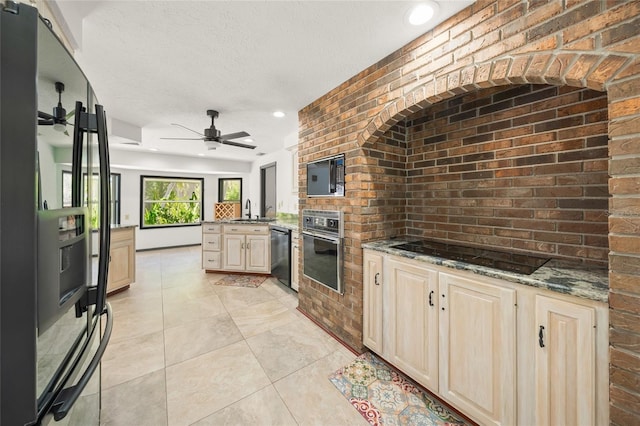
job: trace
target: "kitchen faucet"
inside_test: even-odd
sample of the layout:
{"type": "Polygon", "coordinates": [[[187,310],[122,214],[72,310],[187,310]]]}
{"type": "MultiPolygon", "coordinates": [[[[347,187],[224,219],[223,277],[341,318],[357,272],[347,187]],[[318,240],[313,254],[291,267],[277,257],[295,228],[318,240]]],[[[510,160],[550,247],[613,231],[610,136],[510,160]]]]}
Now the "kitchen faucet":
{"type": "Polygon", "coordinates": [[[251,219],[251,203],[250,199],[247,199],[245,205],[245,209],[248,209],[248,213],[245,215],[249,218],[247,219],[251,219]]]}

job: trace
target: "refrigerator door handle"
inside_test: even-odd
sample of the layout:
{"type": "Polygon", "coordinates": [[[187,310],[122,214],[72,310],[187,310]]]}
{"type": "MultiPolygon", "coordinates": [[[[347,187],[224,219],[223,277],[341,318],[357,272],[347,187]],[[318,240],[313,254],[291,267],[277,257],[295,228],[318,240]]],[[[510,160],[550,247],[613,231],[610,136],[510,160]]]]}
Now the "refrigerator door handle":
{"type": "Polygon", "coordinates": [[[73,131],[72,165],[72,207],[81,207],[83,203],[82,196],[82,173],[83,141],[84,133],[81,126],[83,113],[85,112],[82,102],[76,100],[75,107],[75,115],[73,131]]]}
{"type": "MultiPolygon", "coordinates": [[[[77,384],[69,388],[62,390],[54,402],[50,411],[53,415],[56,421],[63,419],[68,413],[78,398],[97,369],[104,354],[112,332],[113,324],[113,316],[110,304],[106,303],[105,309],[106,319],[105,330],[97,350],[86,369],[80,378],[77,384]]],[[[99,329],[100,325],[95,323],[94,331],[99,329]]]]}
{"type": "Polygon", "coordinates": [[[95,315],[100,315],[103,311],[105,305],[110,251],[111,226],[110,215],[110,164],[108,146],[106,120],[106,116],[102,105],[96,104],[95,108],[96,112],[96,121],[98,141],[98,145],[100,180],[100,221],[99,234],[100,238],[99,245],[99,254],[96,305],[95,315]]]}

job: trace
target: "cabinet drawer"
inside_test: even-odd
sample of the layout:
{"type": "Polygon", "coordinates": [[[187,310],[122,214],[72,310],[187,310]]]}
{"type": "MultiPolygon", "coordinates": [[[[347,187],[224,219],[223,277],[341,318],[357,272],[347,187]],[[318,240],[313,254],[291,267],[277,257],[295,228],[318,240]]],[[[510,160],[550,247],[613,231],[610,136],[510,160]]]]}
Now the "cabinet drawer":
{"type": "Polygon", "coordinates": [[[219,224],[203,224],[202,227],[202,232],[205,233],[220,233],[221,229],[221,225],[219,224]]]}
{"type": "Polygon", "coordinates": [[[220,234],[203,234],[202,245],[202,250],[220,250],[221,237],[220,234]]]}
{"type": "Polygon", "coordinates": [[[202,264],[203,269],[220,269],[221,267],[220,256],[220,252],[206,251],[202,251],[202,260],[203,266],[202,264]]]}
{"type": "Polygon", "coordinates": [[[265,235],[269,234],[269,227],[262,225],[224,225],[223,230],[225,234],[233,234],[256,235],[265,235]]]}
{"type": "Polygon", "coordinates": [[[118,229],[116,230],[112,229],[111,232],[111,242],[114,243],[112,242],[131,240],[134,238],[134,228],[130,228],[128,229],[118,229]]]}

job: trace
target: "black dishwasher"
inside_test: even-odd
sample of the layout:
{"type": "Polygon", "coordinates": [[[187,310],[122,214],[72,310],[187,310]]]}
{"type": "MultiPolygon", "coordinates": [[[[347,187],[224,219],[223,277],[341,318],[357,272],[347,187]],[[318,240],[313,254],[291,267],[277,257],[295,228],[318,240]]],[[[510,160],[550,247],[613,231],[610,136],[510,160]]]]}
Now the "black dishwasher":
{"type": "Polygon", "coordinates": [[[271,225],[271,274],[275,277],[282,283],[289,287],[290,287],[291,261],[291,232],[289,229],[277,226],[271,225]]]}

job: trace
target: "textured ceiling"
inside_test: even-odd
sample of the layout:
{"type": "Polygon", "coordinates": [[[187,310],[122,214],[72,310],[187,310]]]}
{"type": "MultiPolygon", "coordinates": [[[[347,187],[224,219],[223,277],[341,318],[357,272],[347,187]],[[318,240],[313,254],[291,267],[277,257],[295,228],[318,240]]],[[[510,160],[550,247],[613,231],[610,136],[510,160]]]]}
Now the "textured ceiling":
{"type": "Polygon", "coordinates": [[[76,59],[83,69],[109,116],[142,128],[142,145],[133,147],[120,145],[118,138],[113,138],[112,148],[143,150],[158,148],[159,152],[186,155],[197,155],[253,161],[258,152],[271,153],[297,140],[297,111],[359,72],[406,44],[456,12],[471,4],[472,0],[438,1],[440,12],[429,25],[414,27],[407,24],[406,15],[416,1],[81,1],[59,0],[52,5],[76,48],[76,59]],[[159,137],[192,137],[196,135],[170,123],[177,123],[201,132],[210,124],[206,109],[217,109],[221,114],[215,125],[223,134],[246,130],[259,148],[253,151],[225,146],[209,152],[202,141],[164,141],[159,137]],[[278,120],[271,115],[274,110],[284,110],[286,117],[278,120]]]}

